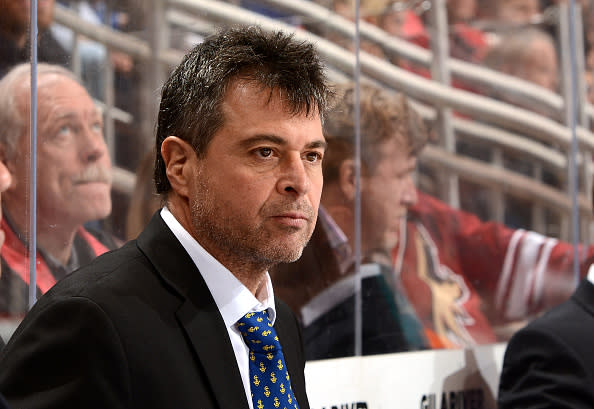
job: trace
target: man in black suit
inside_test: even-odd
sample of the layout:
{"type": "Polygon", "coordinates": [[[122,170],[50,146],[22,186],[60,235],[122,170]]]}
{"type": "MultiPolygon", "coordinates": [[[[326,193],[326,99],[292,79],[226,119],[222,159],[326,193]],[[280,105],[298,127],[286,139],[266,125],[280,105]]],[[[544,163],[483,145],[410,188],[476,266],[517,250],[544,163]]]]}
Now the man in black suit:
{"type": "Polygon", "coordinates": [[[331,96],[320,61],[312,45],[296,41],[283,32],[267,33],[256,27],[223,30],[192,49],[163,86],[156,141],[155,182],[166,206],[157,212],[137,240],[103,256],[57,283],[32,309],[0,355],[0,390],[15,408],[254,408],[251,398],[255,383],[249,373],[250,352],[238,329],[238,321],[253,311],[266,310],[281,343],[291,388],[300,409],[310,408],[305,391],[303,344],[296,319],[286,305],[274,297],[267,270],[275,264],[298,259],[314,228],[322,187],[321,161],[326,144],[322,134],[321,119],[331,96]]]}
{"type": "Polygon", "coordinates": [[[549,311],[514,334],[507,345],[499,384],[498,403],[500,409],[537,409],[553,408],[590,409],[594,407],[594,263],[589,269],[587,277],[583,279],[570,299],[549,311]]]}

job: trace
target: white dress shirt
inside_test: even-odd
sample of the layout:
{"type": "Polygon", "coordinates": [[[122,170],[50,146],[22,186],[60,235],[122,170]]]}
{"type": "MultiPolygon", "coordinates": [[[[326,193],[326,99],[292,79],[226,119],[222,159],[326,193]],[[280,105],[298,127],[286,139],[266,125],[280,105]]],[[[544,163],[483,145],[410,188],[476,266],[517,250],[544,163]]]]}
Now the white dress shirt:
{"type": "Polygon", "coordinates": [[[257,298],[225,267],[205,250],[185,229],[165,206],[159,214],[195,263],[211,293],[225,323],[240,372],[249,406],[253,409],[251,394],[249,372],[249,350],[236,326],[237,321],[249,312],[267,309],[270,318],[273,324],[276,316],[273,291],[270,278],[267,272],[265,282],[257,292],[257,298]]]}
{"type": "Polygon", "coordinates": [[[594,283],[594,264],[592,264],[589,268],[587,276],[587,278],[593,285],[594,283]]]}

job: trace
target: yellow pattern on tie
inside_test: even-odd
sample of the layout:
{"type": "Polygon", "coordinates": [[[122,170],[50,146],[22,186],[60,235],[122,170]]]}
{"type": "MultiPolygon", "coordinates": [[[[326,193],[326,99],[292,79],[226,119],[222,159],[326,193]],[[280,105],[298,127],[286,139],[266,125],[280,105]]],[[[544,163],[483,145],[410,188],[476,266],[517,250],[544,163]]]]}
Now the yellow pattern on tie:
{"type": "Polygon", "coordinates": [[[275,330],[272,325],[266,310],[247,314],[238,321],[237,325],[250,351],[249,356],[250,384],[254,409],[299,409],[297,402],[292,393],[290,379],[282,352],[282,348],[275,330]]]}

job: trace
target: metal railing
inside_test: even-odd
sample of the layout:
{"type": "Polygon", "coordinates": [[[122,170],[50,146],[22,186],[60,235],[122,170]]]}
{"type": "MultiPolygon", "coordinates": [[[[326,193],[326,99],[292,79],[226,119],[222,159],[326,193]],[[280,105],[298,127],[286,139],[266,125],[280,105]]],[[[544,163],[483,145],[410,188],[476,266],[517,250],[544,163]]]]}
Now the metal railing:
{"type": "MultiPolygon", "coordinates": [[[[480,162],[457,155],[451,145],[429,146],[421,156],[421,161],[433,167],[438,167],[451,177],[469,180],[499,192],[529,199],[536,205],[559,212],[565,224],[571,213],[571,201],[566,188],[572,132],[566,124],[566,105],[562,96],[525,81],[473,64],[443,56],[441,64],[445,64],[452,78],[459,78],[468,83],[494,87],[519,97],[521,102],[541,106],[552,115],[545,116],[477,94],[452,87],[447,77],[441,82],[424,78],[367,53],[360,52],[361,74],[366,78],[408,95],[416,101],[420,111],[427,121],[437,123],[447,109],[451,114],[446,126],[439,127],[440,133],[451,132],[455,139],[465,139],[503,151],[524,155],[526,159],[559,176],[562,183],[558,189],[502,168],[500,164],[480,162]],[[505,129],[495,124],[505,123],[505,129]]],[[[333,79],[340,81],[351,77],[356,62],[353,53],[328,40],[296,27],[240,8],[228,3],[210,0],[150,0],[156,4],[152,9],[164,17],[152,24],[163,24],[205,35],[219,25],[238,24],[257,24],[268,30],[291,30],[297,38],[315,43],[333,79]]],[[[185,51],[169,47],[166,28],[156,34],[154,26],[149,41],[131,34],[121,33],[104,26],[98,27],[85,23],[72,11],[57,5],[55,19],[81,36],[103,43],[109,49],[127,53],[150,70],[142,85],[145,90],[156,90],[164,71],[180,61],[185,51]]],[[[587,127],[594,113],[594,107],[584,103],[580,108],[580,122],[576,132],[580,151],[578,163],[583,182],[580,186],[579,209],[584,221],[583,238],[587,242],[592,220],[590,198],[592,174],[591,156],[594,151],[594,135],[587,127]]],[[[350,38],[354,37],[355,27],[353,23],[310,1],[298,0],[265,0],[272,6],[301,16],[304,21],[322,23],[330,29],[350,38]]],[[[381,44],[386,50],[429,68],[434,64],[433,52],[389,35],[371,24],[360,22],[360,31],[362,38],[381,44]]],[[[132,118],[114,106],[112,101],[104,101],[104,108],[109,121],[135,121],[150,146],[155,118],[155,101],[150,100],[141,118],[132,118]]],[[[130,193],[134,178],[131,173],[118,169],[115,173],[115,189],[130,193]]],[[[113,127],[107,127],[109,144],[113,144],[113,127]]],[[[563,240],[569,238],[569,230],[561,232],[563,240]]],[[[543,226],[536,223],[535,230],[542,231],[543,226]]],[[[568,18],[561,11],[558,18],[568,18]]]]}

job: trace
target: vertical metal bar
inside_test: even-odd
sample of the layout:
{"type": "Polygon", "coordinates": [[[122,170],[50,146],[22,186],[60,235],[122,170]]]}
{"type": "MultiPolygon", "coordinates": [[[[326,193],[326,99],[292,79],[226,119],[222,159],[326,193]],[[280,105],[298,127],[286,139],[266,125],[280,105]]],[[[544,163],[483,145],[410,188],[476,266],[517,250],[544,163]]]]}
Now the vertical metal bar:
{"type": "MultiPolygon", "coordinates": [[[[433,56],[431,67],[431,72],[433,80],[445,85],[449,85],[451,81],[449,66],[448,62],[449,56],[449,40],[447,14],[445,0],[434,0],[429,11],[430,22],[433,28],[431,38],[431,48],[433,56]]],[[[452,123],[452,110],[448,107],[437,107],[437,124],[446,152],[456,153],[456,141],[452,123]]],[[[454,208],[460,208],[458,178],[455,174],[449,174],[445,176],[445,192],[442,192],[445,196],[446,201],[454,208]]]]}
{"type": "Polygon", "coordinates": [[[579,185],[576,158],[578,154],[578,149],[576,129],[577,125],[577,99],[578,95],[577,86],[577,77],[582,74],[577,71],[577,64],[576,57],[577,53],[576,42],[576,35],[572,22],[575,22],[576,16],[575,10],[576,8],[575,0],[571,0],[569,4],[569,16],[568,25],[570,28],[570,47],[571,73],[570,77],[571,85],[571,91],[570,95],[571,105],[570,111],[571,115],[570,127],[572,136],[571,140],[570,169],[570,189],[572,201],[572,241],[574,253],[574,258],[573,263],[575,284],[577,287],[580,277],[578,251],[580,229],[578,199],[579,185]]]}
{"type": "Polygon", "coordinates": [[[571,131],[571,142],[568,160],[568,178],[569,184],[568,188],[572,203],[571,220],[571,241],[574,246],[573,259],[574,284],[577,285],[579,278],[579,262],[578,255],[579,233],[579,210],[578,203],[579,185],[576,159],[578,152],[576,132],[577,122],[577,102],[578,95],[576,78],[579,74],[577,68],[576,53],[577,55],[575,32],[572,28],[575,17],[575,0],[571,0],[568,5],[564,3],[559,3],[559,31],[561,42],[561,55],[563,95],[565,102],[565,122],[571,131]]]}
{"type": "Polygon", "coordinates": [[[355,89],[354,113],[355,139],[355,156],[354,160],[355,166],[355,241],[354,245],[355,261],[355,287],[354,291],[355,299],[355,320],[354,324],[355,332],[355,356],[362,356],[362,317],[361,270],[362,249],[361,242],[361,197],[360,185],[361,171],[360,167],[361,149],[360,114],[360,77],[361,73],[360,62],[360,0],[355,0],[355,58],[354,79],[356,84],[355,89]]]}
{"type": "MultiPolygon", "coordinates": [[[[505,218],[505,209],[506,209],[504,197],[501,191],[493,189],[493,190],[490,194],[490,199],[492,202],[489,210],[491,213],[491,219],[504,224],[505,218]]],[[[494,167],[500,168],[504,168],[503,152],[500,147],[493,147],[492,163],[494,167]]]]}
{"type": "Polygon", "coordinates": [[[148,8],[149,11],[147,31],[149,34],[149,44],[151,51],[151,56],[145,65],[146,69],[143,73],[143,82],[140,90],[145,94],[141,100],[141,131],[142,139],[138,142],[141,144],[142,152],[146,151],[152,147],[152,137],[154,130],[153,125],[156,121],[159,105],[159,92],[157,92],[165,81],[165,68],[159,60],[159,55],[166,49],[169,36],[168,33],[166,19],[166,0],[151,0],[150,2],[152,7],[148,8]]]}
{"type": "Polygon", "coordinates": [[[37,20],[37,0],[30,0],[30,7],[31,12],[30,21],[30,61],[31,65],[30,122],[30,191],[29,222],[30,226],[29,231],[29,275],[28,298],[28,304],[29,310],[34,305],[37,299],[36,284],[36,257],[37,251],[36,234],[36,219],[37,197],[36,187],[37,185],[37,76],[38,44],[37,39],[38,35],[37,20]]]}
{"type": "MultiPolygon", "coordinates": [[[[584,73],[586,68],[584,49],[585,51],[583,24],[582,16],[584,11],[579,4],[575,4],[575,17],[571,26],[575,40],[576,57],[576,72],[580,73],[584,73]]],[[[592,173],[593,167],[592,152],[583,152],[580,154],[581,164],[582,186],[587,198],[591,205],[594,205],[591,192],[594,186],[594,182],[592,173]]],[[[577,84],[579,125],[586,129],[590,129],[588,116],[586,108],[588,102],[586,90],[587,88],[584,74],[576,77],[577,84]]],[[[580,241],[584,244],[589,245],[592,241],[590,226],[593,220],[590,213],[586,213],[581,221],[580,234],[580,241]]]]}
{"type": "MultiPolygon", "coordinates": [[[[574,9],[575,13],[571,24],[569,25],[573,33],[576,53],[575,52],[576,73],[584,73],[586,69],[585,59],[584,30],[583,32],[582,10],[580,4],[575,4],[574,9]]],[[[585,108],[587,103],[587,87],[585,77],[584,75],[579,75],[575,78],[577,85],[577,97],[578,103],[577,108],[578,110],[577,115],[579,116],[578,123],[581,126],[588,129],[588,116],[585,108]]],[[[587,155],[591,159],[591,155],[587,155]]]]}
{"type": "MultiPolygon", "coordinates": [[[[546,230],[545,213],[543,206],[540,205],[535,202],[532,207],[532,218],[531,225],[533,230],[542,234],[547,234],[546,230]]],[[[542,181],[543,179],[543,166],[539,163],[535,165],[533,171],[533,177],[535,180],[542,181]]]]}
{"type": "Polygon", "coordinates": [[[80,52],[80,35],[73,30],[73,39],[71,59],[71,65],[73,73],[79,78],[82,78],[82,66],[80,52]]]}
{"type": "Polygon", "coordinates": [[[115,163],[116,155],[116,148],[115,125],[113,116],[113,112],[115,105],[115,91],[114,70],[109,57],[110,50],[106,49],[106,60],[102,67],[102,73],[104,80],[104,98],[105,110],[103,114],[104,115],[105,127],[104,132],[110,156],[112,163],[115,163]]]}

